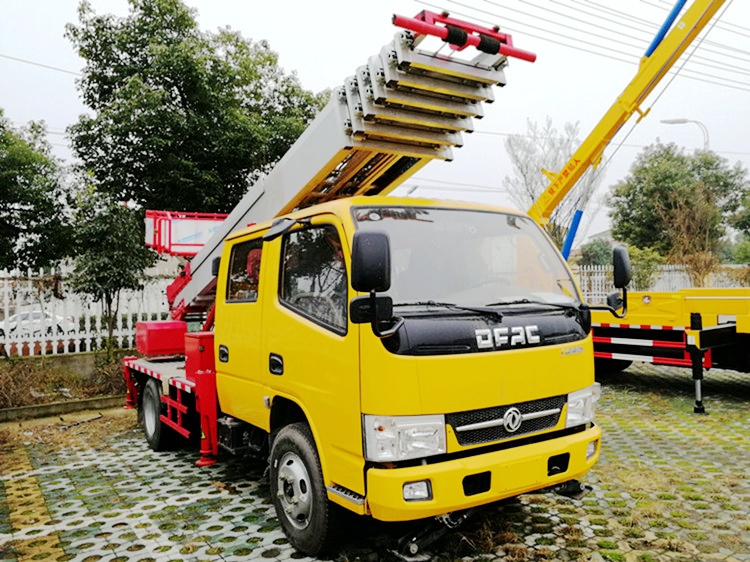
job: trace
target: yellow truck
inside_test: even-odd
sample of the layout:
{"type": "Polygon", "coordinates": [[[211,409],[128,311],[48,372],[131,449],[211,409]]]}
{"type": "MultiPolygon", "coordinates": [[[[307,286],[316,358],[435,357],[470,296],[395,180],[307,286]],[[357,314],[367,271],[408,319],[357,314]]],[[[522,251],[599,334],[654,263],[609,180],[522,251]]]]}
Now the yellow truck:
{"type": "MultiPolygon", "coordinates": [[[[534,57],[515,48],[506,34],[424,11],[415,18],[397,18],[402,31],[346,83],[275,168],[251,190],[169,290],[174,320],[138,324],[137,347],[141,355],[124,360],[129,406],[139,408],[147,441],[154,451],[169,446],[177,436],[201,439],[199,465],[211,465],[221,452],[267,455],[272,497],[281,526],[297,550],[315,555],[332,546],[341,509],[389,522],[435,518],[443,530],[458,523],[475,507],[550,486],[572,495],[583,491],[578,480],[590,470],[600,455],[601,433],[593,414],[600,390],[595,381],[590,313],[562,256],[540,226],[521,212],[481,205],[386,196],[407,177],[432,158],[447,158],[482,112],[480,101],[492,101],[491,84],[503,84],[507,56],[534,57]],[[440,55],[419,46],[429,33],[447,40],[456,50],[454,58],[440,55]],[[468,44],[481,49],[473,58],[458,58],[468,44]],[[188,322],[203,321],[201,331],[187,331],[188,322]]],[[[414,555],[439,534],[433,529],[405,537],[399,548],[414,555]]],[[[615,284],[624,288],[629,276],[627,260],[619,253],[615,284]]]]}

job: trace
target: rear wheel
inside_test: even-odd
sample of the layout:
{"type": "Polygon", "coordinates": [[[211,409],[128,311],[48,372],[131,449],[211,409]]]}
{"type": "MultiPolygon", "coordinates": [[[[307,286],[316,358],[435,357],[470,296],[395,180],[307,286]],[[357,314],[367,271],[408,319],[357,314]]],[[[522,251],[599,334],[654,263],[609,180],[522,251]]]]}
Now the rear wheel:
{"type": "Polygon", "coordinates": [[[335,506],[328,500],[318,455],[310,429],[305,423],[293,423],[281,429],[273,442],[270,458],[270,478],[271,492],[277,516],[285,533],[293,546],[302,552],[313,556],[326,551],[332,545],[338,517],[338,512],[335,506]]]}
{"type": "Polygon", "coordinates": [[[165,450],[172,443],[173,433],[171,429],[163,424],[160,418],[163,409],[163,405],[161,401],[161,387],[160,382],[154,379],[149,379],[144,388],[140,414],[141,423],[145,436],[150,448],[155,451],[165,450]]]}

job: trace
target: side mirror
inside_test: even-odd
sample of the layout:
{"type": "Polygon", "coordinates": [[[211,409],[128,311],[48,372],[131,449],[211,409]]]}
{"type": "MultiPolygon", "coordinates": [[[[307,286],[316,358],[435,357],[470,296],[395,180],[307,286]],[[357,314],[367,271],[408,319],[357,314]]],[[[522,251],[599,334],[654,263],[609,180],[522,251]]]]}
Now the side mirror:
{"type": "Polygon", "coordinates": [[[387,291],[390,287],[391,282],[390,247],[388,235],[384,232],[374,231],[357,231],[353,238],[351,276],[352,287],[357,291],[370,293],[387,291]]]}
{"type": "Polygon", "coordinates": [[[628,251],[623,247],[615,247],[613,250],[614,285],[617,289],[624,289],[630,281],[632,277],[632,271],[628,251]]]}
{"type": "Polygon", "coordinates": [[[211,268],[211,272],[213,277],[214,277],[218,276],[220,268],[220,257],[215,257],[212,261],[211,268]]]}
{"type": "Polygon", "coordinates": [[[628,251],[623,247],[615,247],[613,250],[613,277],[615,287],[620,290],[621,294],[615,293],[607,296],[607,305],[611,313],[618,318],[624,318],[627,313],[627,287],[632,277],[632,272],[628,251]],[[623,311],[618,313],[619,308],[623,311]]]}
{"type": "Polygon", "coordinates": [[[404,323],[404,318],[393,318],[393,306],[392,299],[387,296],[377,296],[376,292],[384,292],[390,289],[391,281],[390,245],[388,236],[385,232],[375,231],[356,231],[353,240],[351,262],[351,284],[356,291],[369,293],[368,297],[356,297],[350,304],[350,317],[353,323],[359,323],[370,322],[374,334],[380,338],[388,337],[396,333],[404,323]],[[381,324],[391,324],[385,331],[380,329],[381,324]]]}
{"type": "MultiPolygon", "coordinates": [[[[373,302],[369,295],[365,296],[355,297],[350,304],[350,312],[349,316],[352,323],[359,324],[371,322],[373,313],[372,307],[373,302]]],[[[393,317],[393,306],[392,299],[387,296],[377,296],[374,301],[375,307],[375,318],[378,323],[391,321],[393,317]]]]}
{"type": "Polygon", "coordinates": [[[603,306],[593,305],[588,305],[589,310],[604,310],[608,311],[617,318],[624,318],[627,313],[627,287],[632,277],[632,273],[629,255],[626,249],[622,247],[615,247],[613,250],[613,274],[615,287],[620,290],[607,296],[607,304],[603,306]],[[616,312],[621,309],[621,312],[616,312]]]}

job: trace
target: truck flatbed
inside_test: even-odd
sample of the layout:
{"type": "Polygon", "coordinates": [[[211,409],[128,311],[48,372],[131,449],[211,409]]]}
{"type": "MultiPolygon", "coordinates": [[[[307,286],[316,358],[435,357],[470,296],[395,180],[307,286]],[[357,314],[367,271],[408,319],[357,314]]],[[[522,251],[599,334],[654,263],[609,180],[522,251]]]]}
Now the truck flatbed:
{"type": "Polygon", "coordinates": [[[146,358],[129,358],[124,360],[124,365],[127,367],[173,386],[183,391],[190,393],[194,393],[195,383],[186,378],[185,365],[185,358],[182,356],[172,356],[174,357],[154,358],[150,359],[146,358]]]}

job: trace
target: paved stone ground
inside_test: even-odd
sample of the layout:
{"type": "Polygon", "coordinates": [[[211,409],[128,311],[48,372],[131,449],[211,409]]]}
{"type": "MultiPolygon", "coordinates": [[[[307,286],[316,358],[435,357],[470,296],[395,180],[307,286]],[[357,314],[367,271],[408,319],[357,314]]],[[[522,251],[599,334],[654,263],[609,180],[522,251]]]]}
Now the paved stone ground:
{"type": "MultiPolygon", "coordinates": [[[[638,365],[604,380],[598,418],[605,431],[603,457],[587,479],[594,491],[579,501],[548,494],[533,494],[487,508],[436,544],[427,557],[434,561],[479,559],[512,561],[533,560],[661,561],[750,560],[750,375],[718,371],[709,371],[704,389],[708,416],[692,414],[693,386],[687,370],[638,365]]],[[[262,462],[231,459],[208,468],[195,468],[196,451],[151,452],[134,426],[135,413],[113,410],[74,426],[58,420],[0,426],[0,560],[128,561],[307,559],[290,548],[274,518],[262,462]]],[[[397,560],[389,548],[409,527],[353,518],[347,524],[336,560],[397,560]]]]}

